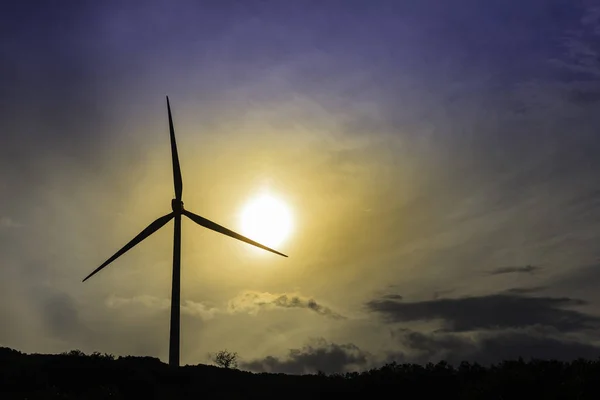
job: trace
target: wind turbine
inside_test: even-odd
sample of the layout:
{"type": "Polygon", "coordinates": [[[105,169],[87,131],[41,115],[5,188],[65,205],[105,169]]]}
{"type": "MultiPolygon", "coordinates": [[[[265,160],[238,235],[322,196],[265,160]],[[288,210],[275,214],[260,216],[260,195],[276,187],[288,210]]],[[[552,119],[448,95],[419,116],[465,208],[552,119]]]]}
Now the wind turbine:
{"type": "Polygon", "coordinates": [[[153,222],[83,280],[84,282],[136,245],[164,226],[169,220],[174,219],[174,241],[172,287],[170,330],[169,365],[179,367],[180,349],[180,259],[181,237],[181,216],[184,215],[201,226],[282,256],[288,256],[261,244],[207,219],[184,209],[182,198],[183,187],[180,166],[176,144],[174,129],[169,100],[167,95],[167,105],[169,122],[175,197],[171,202],[172,212],[159,218],[153,222]]]}

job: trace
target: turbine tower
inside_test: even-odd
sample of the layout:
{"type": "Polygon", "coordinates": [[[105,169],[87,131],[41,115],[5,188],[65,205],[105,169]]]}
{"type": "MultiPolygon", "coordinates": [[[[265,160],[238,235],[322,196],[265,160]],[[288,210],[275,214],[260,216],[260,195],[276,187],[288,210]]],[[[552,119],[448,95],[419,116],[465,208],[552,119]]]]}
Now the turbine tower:
{"type": "Polygon", "coordinates": [[[170,330],[169,366],[179,366],[180,350],[180,259],[181,237],[181,216],[184,215],[201,226],[279,255],[286,257],[288,256],[263,245],[209,220],[184,209],[182,198],[183,187],[170,104],[167,96],[167,104],[169,123],[175,197],[171,202],[172,212],[155,220],[128,243],[84,279],[84,282],[136,245],[164,226],[169,220],[174,219],[174,240],[171,309],[170,330]]]}

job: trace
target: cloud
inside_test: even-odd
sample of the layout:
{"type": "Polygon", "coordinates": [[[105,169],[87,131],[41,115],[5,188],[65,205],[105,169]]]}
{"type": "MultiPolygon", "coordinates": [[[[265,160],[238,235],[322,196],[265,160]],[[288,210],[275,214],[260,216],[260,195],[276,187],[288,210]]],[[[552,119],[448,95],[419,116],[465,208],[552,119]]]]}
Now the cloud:
{"type": "Polygon", "coordinates": [[[404,329],[398,330],[395,336],[398,342],[403,348],[403,352],[391,352],[388,361],[424,363],[444,360],[452,364],[457,364],[463,361],[478,362],[483,364],[496,363],[506,360],[520,358],[555,359],[567,361],[579,358],[591,359],[600,356],[600,348],[593,345],[562,336],[555,330],[550,330],[539,327],[533,327],[524,329],[513,329],[496,332],[481,332],[469,335],[443,332],[425,333],[404,329]]]}
{"type": "Polygon", "coordinates": [[[531,274],[540,269],[538,268],[540,267],[529,265],[524,266],[518,267],[519,266],[511,267],[503,267],[495,269],[491,271],[490,270],[490,275],[496,275],[512,273],[529,273],[531,274]]]}
{"type": "MultiPolygon", "coordinates": [[[[171,302],[169,299],[155,297],[148,295],[143,295],[127,298],[118,297],[113,295],[106,300],[106,305],[111,308],[119,308],[131,306],[142,306],[151,309],[161,311],[170,310],[171,302]]],[[[196,302],[189,300],[184,300],[181,305],[181,313],[207,320],[213,318],[215,314],[219,312],[218,308],[210,307],[202,303],[196,302]]]]}
{"type": "Polygon", "coordinates": [[[557,64],[575,73],[595,79],[600,78],[600,48],[597,44],[600,37],[600,9],[597,5],[587,7],[576,29],[568,31],[563,40],[563,44],[566,54],[566,59],[556,61],[557,64]]]}
{"type": "Polygon", "coordinates": [[[255,314],[262,309],[287,308],[301,308],[310,310],[320,315],[334,319],[345,319],[345,317],[325,306],[315,301],[314,299],[295,294],[276,294],[265,292],[245,291],[229,301],[228,308],[229,312],[233,313],[238,312],[245,312],[255,314]]]}
{"type": "Polygon", "coordinates": [[[292,374],[307,374],[322,371],[326,373],[344,372],[356,370],[367,365],[369,354],[363,351],[352,343],[342,344],[329,343],[325,340],[321,338],[312,341],[313,343],[307,345],[300,349],[290,349],[287,358],[279,358],[271,356],[256,360],[239,364],[242,368],[257,372],[274,372],[292,374]]]}
{"type": "Polygon", "coordinates": [[[453,293],[456,290],[454,289],[448,289],[446,290],[438,290],[433,293],[433,299],[437,299],[441,297],[442,295],[447,294],[453,293]]]}
{"type": "MultiPolygon", "coordinates": [[[[334,319],[345,319],[345,317],[318,303],[314,299],[305,297],[299,295],[273,294],[266,292],[245,291],[228,301],[226,308],[212,307],[200,302],[196,302],[189,300],[182,301],[181,310],[182,313],[203,319],[208,319],[212,318],[219,313],[227,313],[231,314],[243,312],[251,314],[255,314],[260,310],[264,309],[285,308],[301,308],[310,310],[320,315],[334,319]]],[[[142,295],[129,298],[120,297],[112,295],[106,300],[105,304],[110,308],[137,307],[141,306],[148,309],[159,311],[163,311],[170,310],[170,299],[157,297],[149,295],[142,295]]]]}
{"type": "Polygon", "coordinates": [[[80,321],[76,305],[71,297],[63,293],[52,293],[45,298],[42,304],[42,317],[50,333],[59,338],[66,339],[74,339],[88,329],[80,321]]]}
{"type": "Polygon", "coordinates": [[[558,288],[567,292],[573,292],[578,293],[578,295],[590,301],[591,303],[596,304],[600,298],[600,293],[598,293],[598,287],[600,284],[600,262],[596,261],[586,265],[566,270],[552,278],[552,280],[548,282],[549,287],[554,288],[558,288]]]}
{"type": "Polygon", "coordinates": [[[389,323],[425,320],[442,320],[445,330],[460,332],[483,329],[513,328],[540,325],[554,327],[562,331],[575,331],[598,327],[600,318],[582,313],[578,311],[565,309],[564,307],[585,305],[584,301],[570,298],[538,297],[528,297],[505,294],[494,294],[485,296],[450,299],[439,299],[417,302],[404,302],[385,299],[374,300],[367,303],[367,309],[382,314],[389,323]]]}
{"type": "Polygon", "coordinates": [[[386,294],[388,295],[384,295],[383,298],[393,300],[402,300],[403,298],[403,296],[396,294],[386,294]]]}

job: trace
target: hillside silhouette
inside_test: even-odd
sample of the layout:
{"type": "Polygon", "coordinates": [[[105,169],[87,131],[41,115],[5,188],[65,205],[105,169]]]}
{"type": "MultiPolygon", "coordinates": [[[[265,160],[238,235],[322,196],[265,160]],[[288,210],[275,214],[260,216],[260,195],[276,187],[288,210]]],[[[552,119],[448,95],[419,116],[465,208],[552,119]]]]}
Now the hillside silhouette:
{"type": "Polygon", "coordinates": [[[367,371],[328,375],[321,373],[309,375],[292,375],[269,373],[254,373],[205,365],[171,367],[154,357],[117,357],[107,354],[94,353],[87,355],[77,350],[57,355],[27,354],[8,348],[0,348],[0,399],[124,399],[133,398],[156,399],[187,399],[207,397],[219,399],[334,398],[353,395],[402,398],[434,396],[443,399],[600,399],[600,360],[577,360],[570,362],[547,360],[512,360],[485,367],[476,363],[464,362],[457,366],[451,366],[443,361],[426,365],[390,363],[367,371]]]}

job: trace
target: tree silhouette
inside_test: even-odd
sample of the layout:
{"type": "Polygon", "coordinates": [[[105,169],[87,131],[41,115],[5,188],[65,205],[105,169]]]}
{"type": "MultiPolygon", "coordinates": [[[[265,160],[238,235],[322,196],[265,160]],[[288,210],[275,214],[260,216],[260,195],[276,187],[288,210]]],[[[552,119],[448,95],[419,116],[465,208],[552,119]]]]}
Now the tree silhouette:
{"type": "Polygon", "coordinates": [[[237,368],[238,362],[239,357],[237,352],[231,352],[226,349],[218,351],[212,358],[212,361],[217,365],[223,368],[229,369],[230,368],[237,368]]]}

